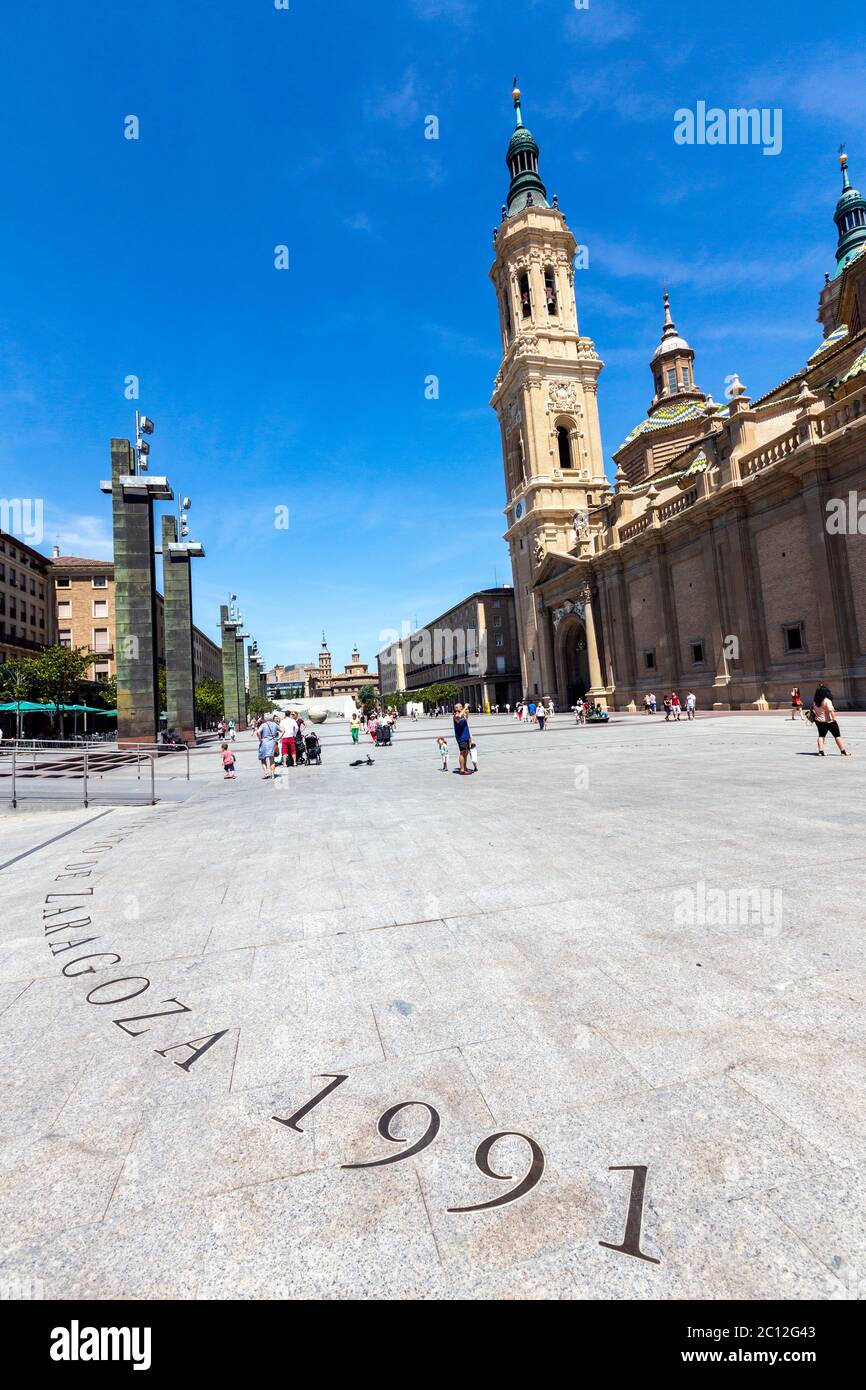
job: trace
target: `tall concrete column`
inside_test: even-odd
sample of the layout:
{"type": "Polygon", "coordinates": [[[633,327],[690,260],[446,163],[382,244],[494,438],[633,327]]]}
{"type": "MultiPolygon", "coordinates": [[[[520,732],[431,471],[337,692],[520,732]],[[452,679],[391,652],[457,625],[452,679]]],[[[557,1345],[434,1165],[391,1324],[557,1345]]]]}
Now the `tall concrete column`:
{"type": "Polygon", "coordinates": [[[204,550],[198,542],[182,542],[178,540],[176,518],[170,514],[162,517],[162,538],[167,709],[168,725],[187,742],[195,742],[195,699],[191,573],[191,556],[203,556],[204,550]]]}
{"type": "Polygon", "coordinates": [[[173,494],[166,479],[135,474],[133,447],[128,439],[111,439],[111,480],[100,483],[101,490],[112,495],[113,535],[115,572],[115,652],[117,679],[117,734],[119,746],[156,742],[159,725],[156,592],[153,500],[172,500],[173,494]]]}
{"type": "Polygon", "coordinates": [[[240,726],[241,715],[240,711],[237,660],[237,641],[236,634],[238,623],[229,618],[229,610],[227,605],[222,605],[220,610],[222,646],[222,664],[224,699],[224,715],[227,720],[234,720],[236,728],[240,726]]]}
{"type": "Polygon", "coordinates": [[[247,693],[245,658],[244,640],[249,634],[241,632],[236,632],[236,658],[238,677],[239,707],[240,717],[237,725],[238,729],[247,729],[247,705],[246,701],[247,693]]]}

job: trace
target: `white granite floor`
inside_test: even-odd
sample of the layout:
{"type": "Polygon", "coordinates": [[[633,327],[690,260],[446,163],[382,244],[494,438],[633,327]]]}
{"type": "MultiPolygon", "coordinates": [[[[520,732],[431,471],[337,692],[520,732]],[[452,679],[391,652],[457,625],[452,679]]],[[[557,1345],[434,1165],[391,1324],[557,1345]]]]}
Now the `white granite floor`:
{"type": "Polygon", "coordinates": [[[261,782],[250,738],[239,740],[239,780],[225,783],[213,748],[195,753],[189,798],[152,807],[70,805],[0,813],[0,1219],[3,1290],[35,1284],[50,1298],[862,1298],[866,1292],[866,946],[863,935],[865,720],[844,720],[854,759],[816,758],[811,728],[776,716],[735,715],[670,726],[638,716],[583,730],[561,715],[543,735],[503,717],[474,720],[481,770],[470,779],[440,772],[434,737],[448,725],[403,721],[394,745],[360,768],[345,730],[325,728],[323,766],[286,770],[274,785],[261,782]],[[282,1123],[330,1088],[292,1127],[282,1123]]]}

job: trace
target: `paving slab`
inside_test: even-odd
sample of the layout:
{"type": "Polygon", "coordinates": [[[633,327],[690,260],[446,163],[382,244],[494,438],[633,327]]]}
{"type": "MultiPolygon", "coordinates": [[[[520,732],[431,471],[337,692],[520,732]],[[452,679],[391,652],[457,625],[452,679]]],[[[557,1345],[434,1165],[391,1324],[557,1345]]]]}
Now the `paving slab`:
{"type": "Polygon", "coordinates": [[[815,759],[805,727],[757,714],[671,725],[620,715],[602,732],[557,716],[545,735],[500,716],[472,720],[481,760],[476,777],[442,776],[433,754],[444,720],[401,721],[394,744],[363,769],[342,725],[324,726],[322,767],[287,769],[272,783],[261,780],[251,735],[238,738],[239,780],[225,783],[213,748],[192,753],[190,783],[169,780],[159,805],[51,806],[2,811],[0,951],[0,1279],[41,1279],[46,1298],[481,1299],[862,1298],[866,1283],[863,1192],[866,1169],[866,951],[862,931],[866,722],[845,722],[854,759],[815,759]],[[632,1203],[642,1223],[639,1247],[624,1238],[632,1203]]]}

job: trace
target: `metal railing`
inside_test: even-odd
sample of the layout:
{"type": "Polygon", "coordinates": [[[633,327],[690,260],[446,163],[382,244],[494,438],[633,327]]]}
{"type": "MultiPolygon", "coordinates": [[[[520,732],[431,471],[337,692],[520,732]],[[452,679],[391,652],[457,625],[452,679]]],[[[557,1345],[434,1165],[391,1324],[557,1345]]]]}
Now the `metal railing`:
{"type": "MultiPolygon", "coordinates": [[[[23,798],[21,785],[40,783],[43,799],[63,799],[63,791],[56,784],[81,784],[80,796],[84,808],[90,807],[94,779],[104,780],[106,775],[135,766],[137,783],[149,783],[149,799],[151,806],[156,804],[156,763],[165,756],[175,760],[180,753],[185,753],[185,781],[190,782],[189,748],[172,750],[161,745],[135,745],[123,748],[112,748],[86,743],[70,746],[69,742],[34,741],[25,746],[19,741],[5,741],[0,747],[0,783],[9,779],[12,809],[16,809],[23,798]],[[50,796],[45,789],[48,783],[53,784],[50,796]]],[[[39,790],[31,792],[32,799],[39,799],[39,790]]],[[[117,787],[120,778],[109,784],[117,787]]]]}

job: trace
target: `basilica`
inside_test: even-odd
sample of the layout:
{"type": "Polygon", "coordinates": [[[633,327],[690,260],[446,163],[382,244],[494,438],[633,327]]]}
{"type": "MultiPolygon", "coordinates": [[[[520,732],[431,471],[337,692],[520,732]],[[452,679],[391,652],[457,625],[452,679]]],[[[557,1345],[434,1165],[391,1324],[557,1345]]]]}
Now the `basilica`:
{"type": "Polygon", "coordinates": [[[584,693],[612,709],[639,708],[648,692],[693,691],[701,708],[740,709],[787,705],[792,686],[827,681],[840,708],[866,705],[866,569],[858,499],[866,494],[866,199],[851,185],[846,155],[841,156],[842,191],[835,209],[835,266],[820,292],[817,312],[824,336],[801,367],[757,400],[734,375],[720,404],[700,388],[693,347],[677,326],[668,294],[662,295],[660,340],[649,364],[651,398],[646,414],[615,450],[615,487],[605,473],[598,404],[601,357],[578,323],[573,271],[577,243],[555,198],[550,202],[539,172],[539,145],[523,123],[520,91],[514,90],[516,126],[506,154],[511,183],[494,240],[495,259],[490,275],[498,300],[503,357],[491,400],[500,422],[506,491],[506,538],[511,556],[523,693],[553,697],[564,708],[584,693]]]}

